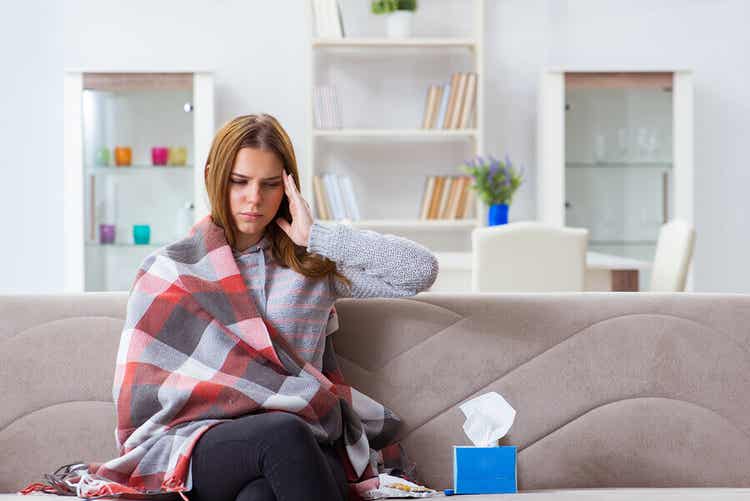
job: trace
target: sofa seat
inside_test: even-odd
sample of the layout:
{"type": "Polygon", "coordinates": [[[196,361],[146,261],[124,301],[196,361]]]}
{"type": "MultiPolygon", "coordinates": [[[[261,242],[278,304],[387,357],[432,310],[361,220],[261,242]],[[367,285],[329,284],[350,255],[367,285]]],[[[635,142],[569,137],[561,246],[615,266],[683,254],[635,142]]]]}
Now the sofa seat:
{"type": "MultiPolygon", "coordinates": [[[[595,501],[710,501],[716,500],[723,501],[750,501],[750,488],[702,488],[646,488],[568,489],[536,490],[515,494],[471,495],[455,496],[456,501],[595,501]]],[[[14,501],[29,500],[31,495],[36,498],[43,496],[71,500],[77,500],[81,498],[37,493],[26,495],[8,493],[10,494],[0,494],[0,501],[14,501]]],[[[187,496],[190,499],[189,492],[187,496]]]]}

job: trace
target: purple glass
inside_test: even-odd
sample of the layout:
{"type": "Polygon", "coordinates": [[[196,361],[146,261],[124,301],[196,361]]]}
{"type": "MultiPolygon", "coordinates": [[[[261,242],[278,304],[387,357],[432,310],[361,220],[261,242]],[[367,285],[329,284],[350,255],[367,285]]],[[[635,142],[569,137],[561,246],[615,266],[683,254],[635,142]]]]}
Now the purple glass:
{"type": "Polygon", "coordinates": [[[114,243],[115,239],[115,224],[100,224],[99,226],[100,244],[110,244],[114,243]]]}

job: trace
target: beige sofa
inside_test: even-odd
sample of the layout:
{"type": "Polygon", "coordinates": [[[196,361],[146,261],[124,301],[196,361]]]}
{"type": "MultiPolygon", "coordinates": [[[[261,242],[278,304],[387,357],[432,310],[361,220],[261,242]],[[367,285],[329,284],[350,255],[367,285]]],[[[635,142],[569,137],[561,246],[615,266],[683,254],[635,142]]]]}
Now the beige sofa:
{"type": "MultiPolygon", "coordinates": [[[[342,325],[334,340],[348,382],[395,410],[404,420],[402,441],[428,486],[451,488],[451,444],[469,444],[462,430],[463,416],[457,405],[471,397],[492,390],[500,392],[517,410],[516,422],[504,443],[518,445],[518,488],[525,493],[503,496],[509,500],[750,499],[750,295],[600,293],[504,295],[424,293],[408,299],[341,300],[337,303],[342,325]]],[[[79,460],[101,461],[116,456],[111,388],[114,362],[127,299],[126,293],[94,293],[77,295],[0,296],[0,493],[0,500],[27,499],[13,492],[59,465],[79,460]]],[[[500,499],[501,495],[465,496],[471,500],[500,499]]]]}

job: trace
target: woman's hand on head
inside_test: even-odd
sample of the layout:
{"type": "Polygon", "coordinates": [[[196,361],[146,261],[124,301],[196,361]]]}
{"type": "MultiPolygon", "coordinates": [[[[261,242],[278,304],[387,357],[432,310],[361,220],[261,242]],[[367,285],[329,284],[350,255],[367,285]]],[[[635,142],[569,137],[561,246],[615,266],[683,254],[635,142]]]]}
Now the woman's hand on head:
{"type": "Polygon", "coordinates": [[[309,243],[310,229],[313,223],[313,216],[310,206],[300,193],[297,188],[292,177],[284,170],[282,176],[284,182],[285,192],[289,201],[289,207],[292,220],[291,224],[281,217],[276,218],[276,222],[287,234],[295,244],[307,247],[309,243]]]}

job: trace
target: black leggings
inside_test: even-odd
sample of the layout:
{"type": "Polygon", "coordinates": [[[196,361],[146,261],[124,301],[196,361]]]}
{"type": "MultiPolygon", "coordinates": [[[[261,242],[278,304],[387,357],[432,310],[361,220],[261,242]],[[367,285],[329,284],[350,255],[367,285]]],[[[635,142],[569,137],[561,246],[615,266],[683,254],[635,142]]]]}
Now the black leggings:
{"type": "Polygon", "coordinates": [[[192,454],[193,488],[186,494],[190,501],[342,501],[347,500],[348,486],[344,469],[333,446],[318,443],[308,425],[296,415],[284,412],[270,412],[249,415],[216,425],[204,433],[196,444],[192,454]]]}

